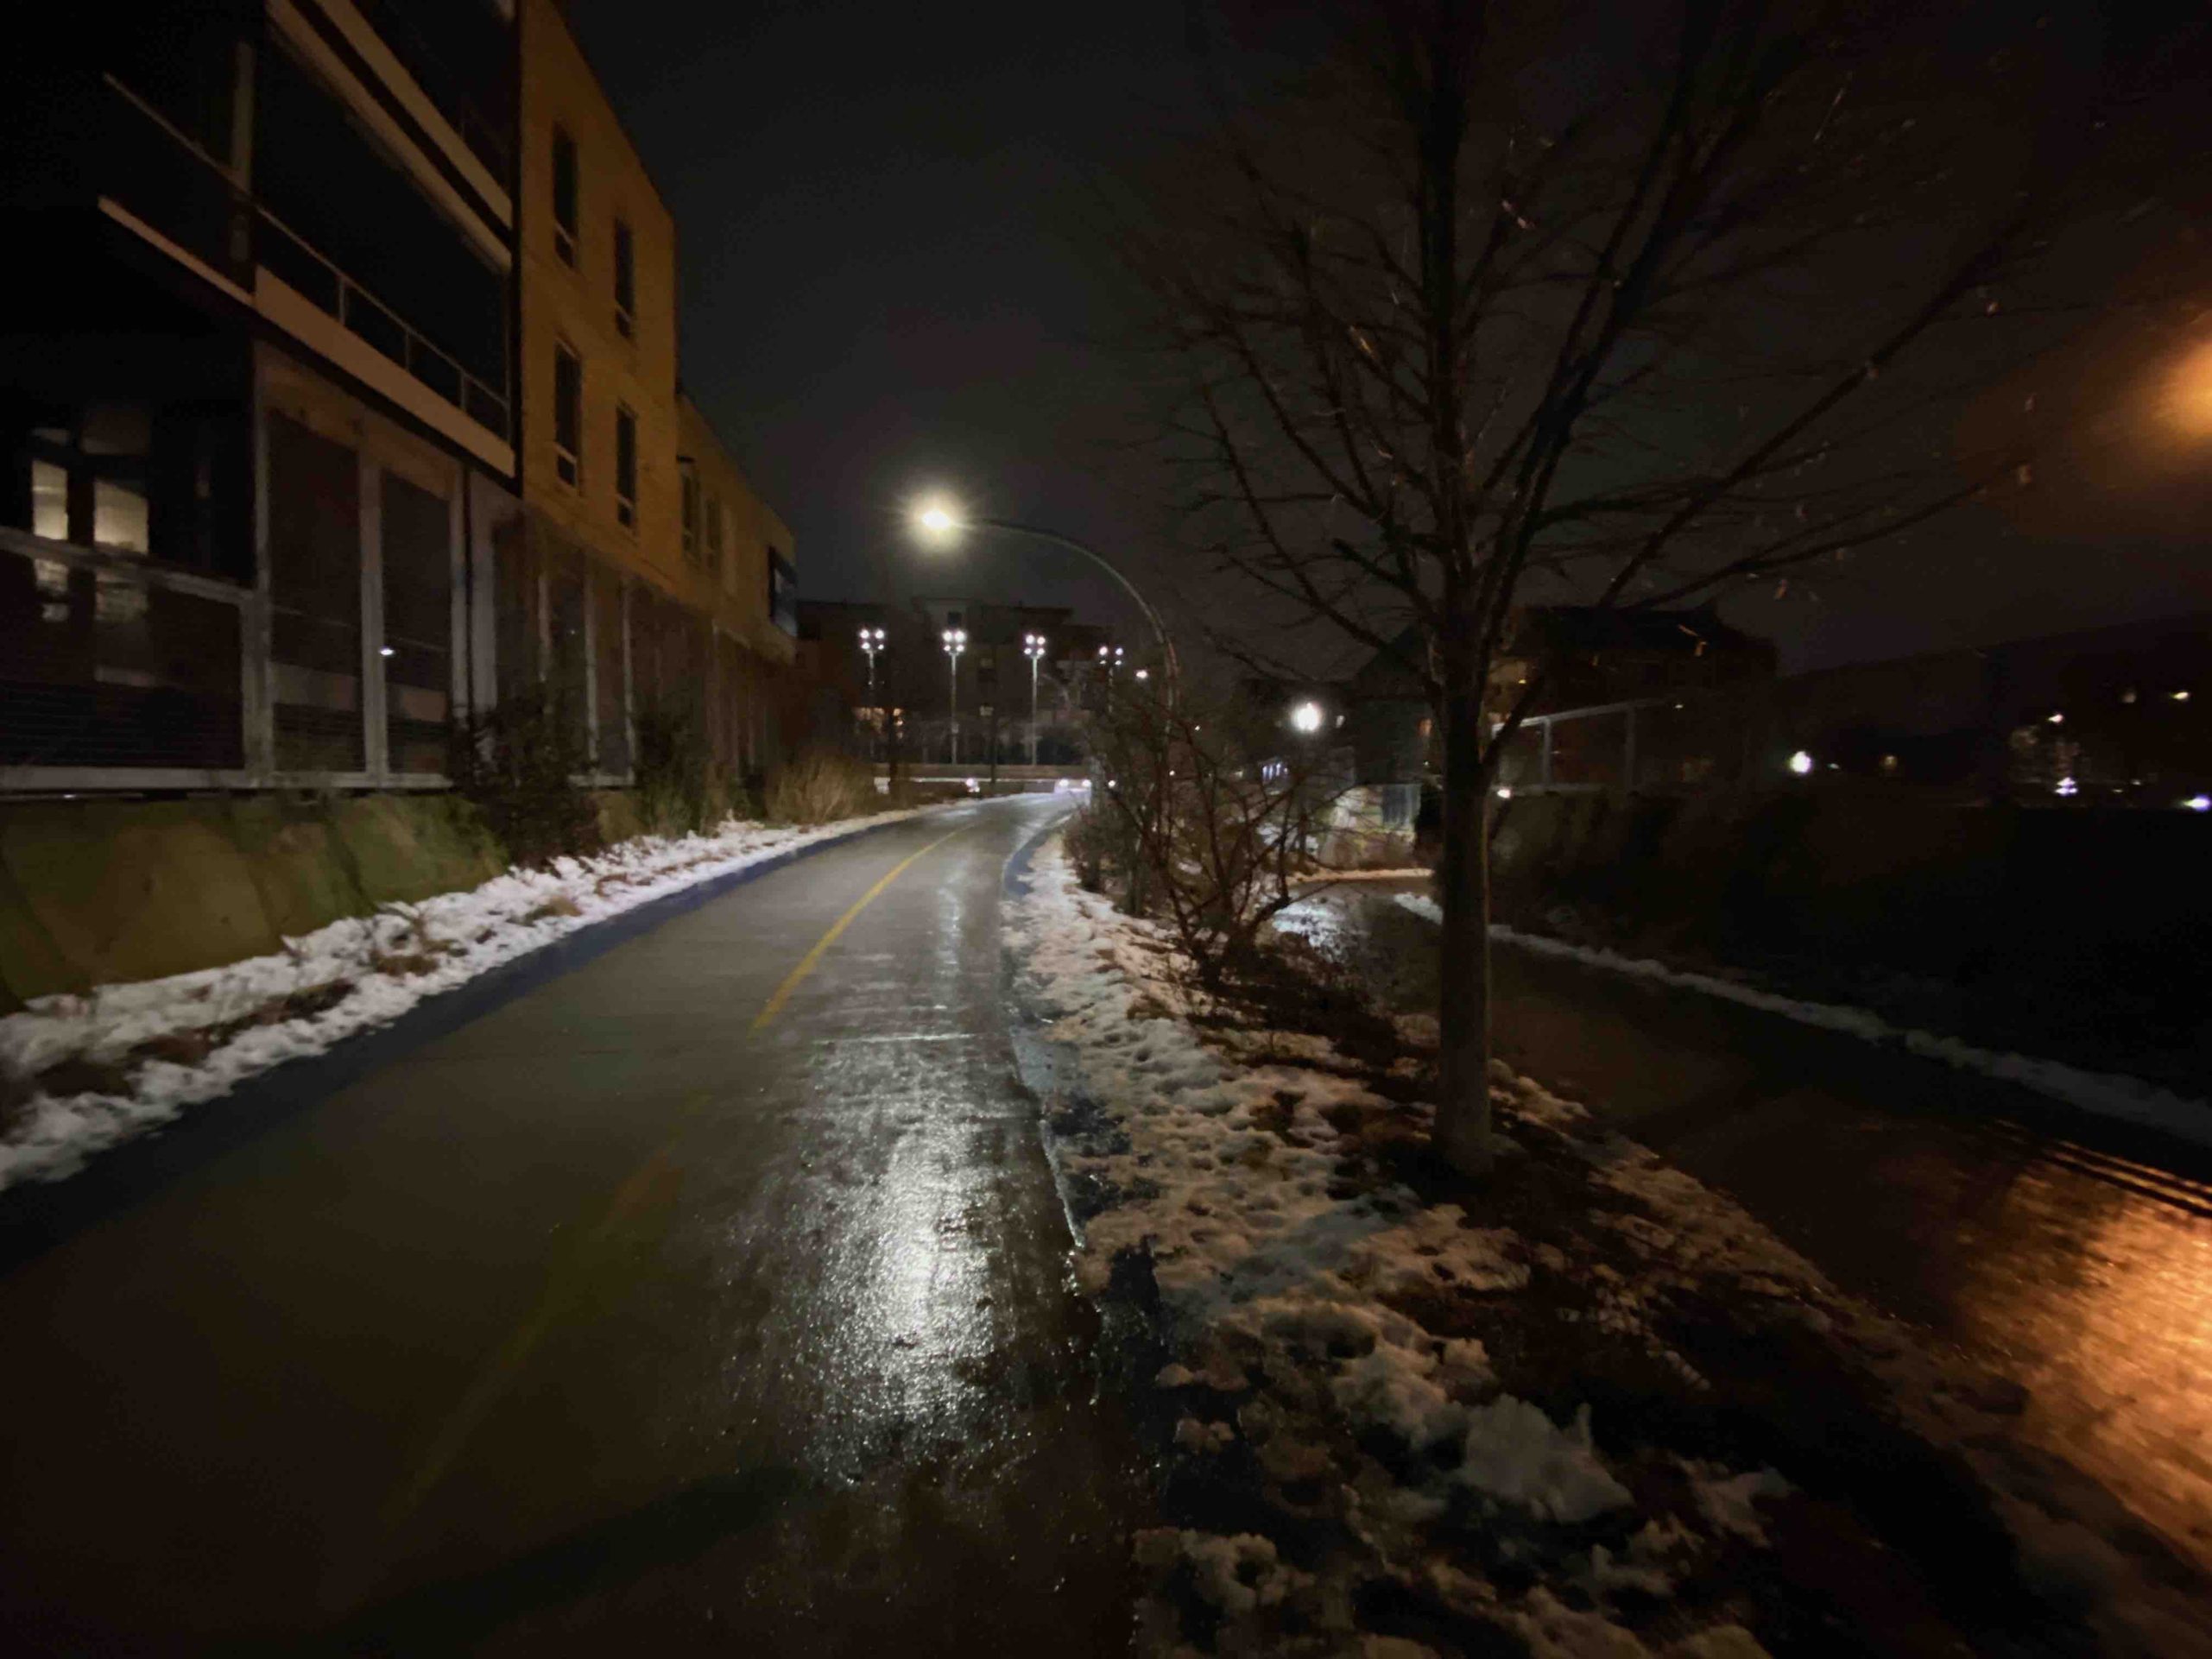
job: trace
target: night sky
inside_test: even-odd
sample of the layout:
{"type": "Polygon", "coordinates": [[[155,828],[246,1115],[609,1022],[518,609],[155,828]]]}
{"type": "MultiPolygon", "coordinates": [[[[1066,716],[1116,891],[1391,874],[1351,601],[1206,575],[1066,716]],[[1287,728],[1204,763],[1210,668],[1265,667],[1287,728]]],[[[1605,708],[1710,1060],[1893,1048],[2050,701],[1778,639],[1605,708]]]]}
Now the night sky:
{"type": "MultiPolygon", "coordinates": [[[[1097,205],[1099,180],[1153,164],[1198,109],[1183,4],[1145,0],[1095,8],[799,4],[706,8],[666,0],[573,0],[577,32],[679,222],[686,382],[796,534],[803,595],[830,599],[929,594],[1075,604],[1134,628],[1110,586],[1066,555],[1005,542],[946,555],[914,547],[901,532],[900,505],[932,484],[955,489],[974,510],[1047,524],[1114,552],[1173,604],[1221,609],[1171,553],[1158,489],[1132,448],[1131,309],[1097,205]]],[[[1843,572],[1730,599],[1727,616],[1780,641],[1785,669],[1940,648],[2141,617],[2212,611],[2212,436],[2137,417],[2171,387],[2166,371],[2098,377],[2087,346],[2032,390],[2082,411],[2083,443],[2046,465],[2019,498],[1956,516],[1910,547],[1871,552],[1843,572]]],[[[2158,348],[2179,362],[2182,336],[2158,348]]]]}

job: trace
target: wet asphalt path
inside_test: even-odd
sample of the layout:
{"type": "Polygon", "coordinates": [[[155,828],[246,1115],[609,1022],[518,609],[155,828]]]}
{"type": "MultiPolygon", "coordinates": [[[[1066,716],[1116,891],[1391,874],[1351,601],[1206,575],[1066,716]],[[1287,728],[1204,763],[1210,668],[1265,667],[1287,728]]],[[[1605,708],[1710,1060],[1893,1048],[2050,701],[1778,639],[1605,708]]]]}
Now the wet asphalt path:
{"type": "Polygon", "coordinates": [[[0,1277],[0,1648],[13,1652],[945,1653],[1117,1653],[1127,1647],[1126,1536],[1140,1503],[1134,1444],[1092,1383],[1088,1311],[1066,1284],[1067,1232],[1004,1031],[998,907],[1004,860],[1055,808],[1035,797],[920,818],[818,853],[664,923],[230,1149],[0,1277]]]}
{"type": "MultiPolygon", "coordinates": [[[[2143,1528],[2212,1574],[2212,1156],[2052,1105],[2019,1089],[1738,1005],[1502,945],[1492,953],[1498,985],[1494,1027],[1501,1057],[1741,1203],[1837,1284],[2019,1385],[2019,1440],[2089,1477],[2120,1506],[2100,1529],[2110,1536],[2143,1528]]],[[[1433,1006],[1438,932],[1379,885],[1340,887],[1285,913],[1291,924],[1343,950],[1403,1009],[1433,1006]]]]}

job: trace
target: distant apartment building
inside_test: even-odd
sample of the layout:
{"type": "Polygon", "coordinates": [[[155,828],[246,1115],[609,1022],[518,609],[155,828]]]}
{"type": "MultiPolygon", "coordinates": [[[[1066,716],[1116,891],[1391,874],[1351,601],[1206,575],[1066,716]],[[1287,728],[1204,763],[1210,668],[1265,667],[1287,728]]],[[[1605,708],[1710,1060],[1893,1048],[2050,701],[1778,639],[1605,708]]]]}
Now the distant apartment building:
{"type": "Polygon", "coordinates": [[[717,591],[683,555],[673,225],[550,0],[208,0],[103,6],[67,49],[6,65],[0,163],[17,299],[0,331],[0,782],[11,792],[256,787],[441,787],[453,720],[528,687],[550,686],[589,734],[596,776],[626,778],[637,709],[680,685],[703,719],[741,683],[698,673],[722,630],[772,664],[768,592],[717,591]]]}

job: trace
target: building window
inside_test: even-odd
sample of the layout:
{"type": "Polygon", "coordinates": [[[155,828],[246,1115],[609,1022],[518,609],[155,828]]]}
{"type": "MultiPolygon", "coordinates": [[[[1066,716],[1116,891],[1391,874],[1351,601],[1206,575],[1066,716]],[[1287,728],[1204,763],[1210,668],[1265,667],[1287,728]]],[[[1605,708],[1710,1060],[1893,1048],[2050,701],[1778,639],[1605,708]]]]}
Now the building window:
{"type": "Polygon", "coordinates": [[[553,136],[553,209],[555,250],[562,261],[573,268],[578,263],[577,247],[578,217],[578,166],[576,142],[566,129],[556,127],[553,136]]]}
{"type": "Polygon", "coordinates": [[[635,243],[630,224],[618,218],[614,222],[614,284],[616,327],[626,338],[635,337],[635,243]]]}
{"type": "Polygon", "coordinates": [[[557,472],[561,481],[573,487],[580,484],[582,378],[582,364],[575,353],[565,346],[556,346],[553,383],[554,407],[553,434],[557,472]]]}
{"type": "Polygon", "coordinates": [[[696,558],[700,521],[700,485],[696,471],[686,466],[682,477],[681,527],[682,551],[688,560],[696,558]]]}
{"type": "Polygon", "coordinates": [[[626,408],[618,408],[616,418],[615,483],[618,520],[624,526],[634,527],[636,521],[637,459],[636,420],[635,414],[626,408]]]}
{"type": "Polygon", "coordinates": [[[710,495],[705,499],[705,565],[710,571],[719,573],[722,562],[724,523],[723,505],[718,497],[710,495]]]}
{"type": "Polygon", "coordinates": [[[796,571],[791,563],[772,546],[768,551],[767,566],[768,612],[772,624],[786,634],[796,638],[798,631],[796,571]]]}

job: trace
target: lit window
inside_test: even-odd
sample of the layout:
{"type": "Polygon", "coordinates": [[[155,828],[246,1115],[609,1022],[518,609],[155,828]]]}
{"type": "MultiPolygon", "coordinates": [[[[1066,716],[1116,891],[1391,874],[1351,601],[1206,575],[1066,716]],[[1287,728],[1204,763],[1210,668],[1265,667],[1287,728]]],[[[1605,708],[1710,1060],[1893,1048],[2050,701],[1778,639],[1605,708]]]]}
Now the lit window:
{"type": "Polygon", "coordinates": [[[553,181],[553,210],[555,251],[564,262],[576,266],[578,218],[578,165],[577,147],[573,139],[564,129],[554,129],[552,145],[553,181]]]}
{"type": "Polygon", "coordinates": [[[554,408],[553,434],[557,472],[562,482],[574,487],[580,483],[580,452],[582,422],[582,364],[576,354],[565,346],[556,346],[553,382],[554,408]]]}
{"type": "Polygon", "coordinates": [[[614,287],[616,326],[624,337],[635,337],[635,277],[634,238],[630,225],[624,220],[616,219],[613,229],[614,263],[614,287]]]}
{"type": "Polygon", "coordinates": [[[67,540],[67,474],[61,466],[46,461],[34,460],[31,470],[34,534],[49,540],[67,540]]]}
{"type": "Polygon", "coordinates": [[[110,551],[143,555],[149,549],[149,505],[143,486],[134,482],[99,478],[93,483],[93,543],[110,551]]]}
{"type": "Polygon", "coordinates": [[[636,520],[637,464],[636,419],[628,409],[618,409],[616,419],[615,483],[618,520],[624,526],[635,527],[636,520]]]}

